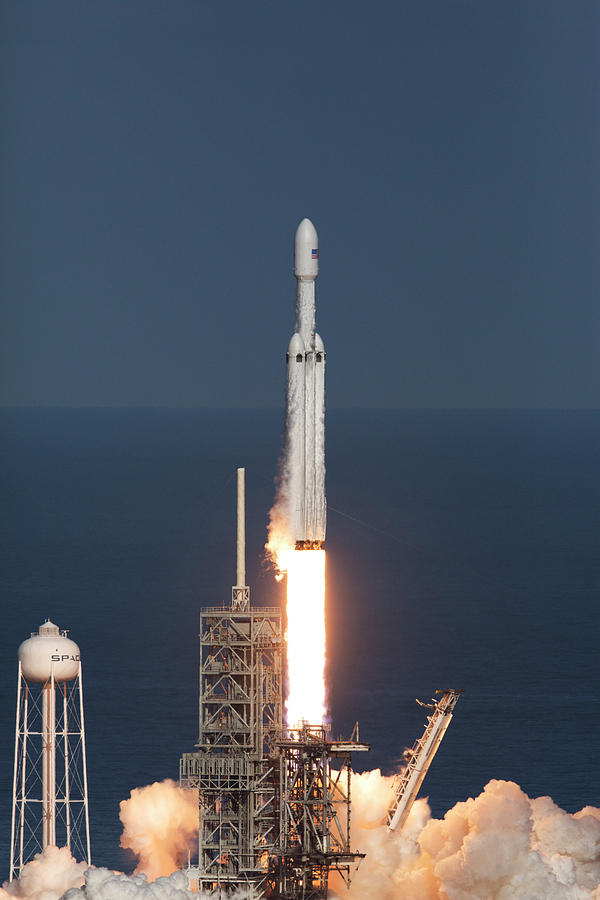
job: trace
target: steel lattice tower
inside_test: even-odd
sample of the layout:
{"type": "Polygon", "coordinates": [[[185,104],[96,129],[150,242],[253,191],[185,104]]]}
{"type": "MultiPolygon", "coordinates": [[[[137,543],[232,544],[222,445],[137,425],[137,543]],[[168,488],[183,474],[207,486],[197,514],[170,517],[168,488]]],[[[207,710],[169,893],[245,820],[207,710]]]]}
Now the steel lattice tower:
{"type": "Polygon", "coordinates": [[[352,871],[365,854],[351,850],[350,839],[351,786],[351,752],[370,750],[370,746],[358,740],[358,723],[350,740],[330,740],[327,727],[304,724],[299,728],[286,730],[279,745],[279,786],[278,799],[280,843],[271,881],[271,897],[289,900],[321,900],[327,896],[330,871],[336,871],[349,887],[352,871]]]}
{"type": "Polygon", "coordinates": [[[232,605],[202,609],[200,617],[200,699],[199,738],[196,752],[184,754],[180,762],[180,785],[199,790],[198,868],[189,870],[190,880],[201,890],[221,897],[242,886],[253,889],[253,896],[284,900],[325,900],[330,872],[335,871],[349,884],[351,871],[363,855],[350,849],[351,753],[370,749],[358,740],[358,725],[351,740],[329,740],[326,726],[305,724],[295,730],[282,727],[282,678],[283,644],[280,609],[250,607],[249,588],[245,585],[244,508],[244,469],[238,469],[237,585],[232,588],[232,605]]]}
{"type": "Polygon", "coordinates": [[[180,763],[181,785],[199,788],[199,829],[197,881],[200,889],[226,893],[242,885],[254,885],[260,892],[268,875],[268,860],[276,851],[279,830],[276,797],[276,745],[281,735],[282,713],[282,645],[281,614],[278,608],[250,607],[249,589],[245,584],[244,511],[244,469],[238,469],[238,510],[237,585],[232,589],[232,606],[204,608],[200,617],[200,705],[199,738],[196,752],[184,754],[180,763]]]}

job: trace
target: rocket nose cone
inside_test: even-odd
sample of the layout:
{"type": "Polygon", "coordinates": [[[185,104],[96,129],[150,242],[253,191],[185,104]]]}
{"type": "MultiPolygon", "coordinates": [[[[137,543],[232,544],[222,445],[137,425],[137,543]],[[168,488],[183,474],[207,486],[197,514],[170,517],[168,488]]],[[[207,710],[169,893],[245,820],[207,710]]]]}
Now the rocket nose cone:
{"type": "Polygon", "coordinates": [[[300,223],[296,231],[294,246],[294,269],[296,277],[302,277],[315,278],[318,274],[318,260],[319,256],[318,241],[318,236],[315,228],[313,224],[308,218],[304,218],[300,223]]]}
{"type": "Polygon", "coordinates": [[[310,219],[304,218],[300,223],[296,231],[295,239],[296,245],[299,241],[311,243],[318,240],[316,229],[310,219]]]}

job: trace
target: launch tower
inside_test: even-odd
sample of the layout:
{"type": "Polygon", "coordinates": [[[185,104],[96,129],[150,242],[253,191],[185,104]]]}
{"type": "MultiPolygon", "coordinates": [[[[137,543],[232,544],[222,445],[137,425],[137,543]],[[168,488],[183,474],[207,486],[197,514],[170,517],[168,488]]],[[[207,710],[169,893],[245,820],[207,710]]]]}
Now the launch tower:
{"type": "Polygon", "coordinates": [[[199,826],[197,882],[200,890],[213,891],[219,896],[241,886],[254,885],[260,892],[266,883],[269,857],[275,852],[279,834],[276,800],[276,744],[281,734],[282,714],[282,641],[281,614],[279,608],[250,606],[249,588],[245,584],[244,510],[244,469],[238,469],[237,584],[233,587],[231,605],[202,609],[200,619],[200,699],[199,738],[196,752],[184,754],[180,762],[180,784],[199,789],[199,826]]]}
{"type": "Polygon", "coordinates": [[[325,726],[311,726],[304,724],[299,728],[286,730],[279,745],[279,786],[280,842],[274,865],[273,893],[268,895],[285,900],[320,900],[327,897],[330,871],[335,870],[349,887],[352,871],[365,854],[352,850],[350,842],[351,782],[351,752],[370,750],[370,746],[358,740],[358,722],[351,740],[330,740],[325,726]]]}
{"type": "Polygon", "coordinates": [[[199,890],[222,897],[243,886],[273,900],[315,900],[326,897],[330,870],[336,870],[348,883],[351,870],[363,854],[350,850],[351,752],[370,749],[358,740],[358,728],[350,741],[329,739],[327,726],[306,724],[290,729],[282,725],[282,668],[284,647],[280,609],[272,607],[250,607],[250,590],[245,584],[244,469],[238,469],[237,583],[232,590],[231,605],[203,608],[200,617],[200,698],[199,737],[196,752],[183,754],[180,763],[180,785],[199,790],[198,866],[188,874],[199,890]]]}

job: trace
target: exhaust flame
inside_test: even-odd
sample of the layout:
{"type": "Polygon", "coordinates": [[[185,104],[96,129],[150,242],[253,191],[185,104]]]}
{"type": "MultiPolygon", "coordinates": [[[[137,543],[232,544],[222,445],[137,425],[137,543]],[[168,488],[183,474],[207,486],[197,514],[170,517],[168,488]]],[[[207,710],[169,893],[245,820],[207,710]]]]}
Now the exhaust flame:
{"type": "Polygon", "coordinates": [[[322,724],[325,713],[325,550],[290,550],[282,555],[281,562],[287,573],[287,648],[288,670],[288,696],[286,700],[286,717],[289,727],[296,727],[303,721],[313,724],[322,724]]]}
{"type": "Polygon", "coordinates": [[[306,550],[296,550],[288,533],[285,514],[281,511],[285,504],[285,495],[280,486],[279,498],[271,511],[268,542],[266,550],[276,569],[276,579],[281,580],[287,573],[287,665],[288,695],[286,701],[286,722],[290,728],[297,727],[303,721],[313,725],[322,724],[326,713],[325,694],[325,553],[324,549],[306,550]]]}

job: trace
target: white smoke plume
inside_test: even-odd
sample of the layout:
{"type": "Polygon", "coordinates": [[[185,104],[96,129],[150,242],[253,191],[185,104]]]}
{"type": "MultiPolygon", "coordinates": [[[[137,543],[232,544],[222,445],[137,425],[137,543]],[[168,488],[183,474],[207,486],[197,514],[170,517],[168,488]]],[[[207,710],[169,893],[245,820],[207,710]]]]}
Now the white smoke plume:
{"type": "Polygon", "coordinates": [[[530,799],[515,783],[492,780],[477,798],[458,803],[440,820],[431,818],[426,800],[417,801],[401,834],[389,834],[381,822],[392,792],[392,780],[375,771],[353,776],[353,845],[367,854],[354,879],[348,895],[337,886],[338,894],[357,900],[593,900],[600,900],[600,810],[589,806],[572,815],[562,810],[548,797],[530,799]]]}
{"type": "Polygon", "coordinates": [[[290,468],[290,461],[292,457],[290,426],[290,413],[292,408],[297,409],[297,401],[287,385],[286,390],[286,413],[282,449],[278,464],[278,471],[275,483],[275,500],[269,512],[268,539],[265,547],[267,558],[274,566],[277,580],[281,580],[285,571],[284,561],[287,553],[295,548],[295,542],[290,511],[292,483],[290,468]]]}
{"type": "MultiPolygon", "coordinates": [[[[431,818],[427,800],[417,800],[401,834],[389,834],[382,822],[393,792],[393,780],[376,771],[353,775],[353,845],[366,854],[348,893],[335,881],[331,888],[350,900],[600,900],[600,810],[589,806],[574,814],[564,812],[548,797],[530,799],[514,782],[491,781],[479,796],[456,804],[441,820],[431,818]]],[[[176,900],[208,900],[206,896],[190,891],[186,874],[178,871],[149,883],[145,874],[126,875],[76,862],[66,848],[49,847],[24,867],[20,880],[0,887],[0,900],[176,900]]],[[[135,790],[125,803],[137,847],[150,854],[157,848],[161,859],[174,859],[190,837],[173,839],[173,832],[190,835],[187,814],[190,797],[173,799],[180,791],[172,781],[135,790]],[[166,815],[165,821],[151,823],[152,835],[143,840],[143,822],[166,815]],[[161,832],[171,855],[162,856],[161,832]]],[[[241,890],[231,900],[251,900],[253,893],[241,890]]],[[[158,868],[150,859],[149,869],[158,868]]],[[[196,798],[192,799],[196,819],[196,798]]]]}
{"type": "Polygon", "coordinates": [[[85,875],[85,883],[82,887],[68,891],[61,900],[188,900],[192,898],[198,899],[200,895],[192,893],[188,886],[188,880],[184,872],[176,872],[166,877],[161,877],[149,885],[145,875],[135,875],[129,876],[103,868],[89,868],[85,875]]]}
{"type": "Polygon", "coordinates": [[[186,860],[188,849],[194,845],[198,829],[198,796],[196,791],[183,790],[174,781],[168,780],[133,790],[129,798],[120,803],[120,817],[124,827],[120,845],[132,850],[139,859],[134,875],[130,876],[104,869],[88,868],[87,863],[75,861],[67,848],[48,847],[24,867],[20,878],[0,888],[0,899],[17,898],[24,900],[58,900],[66,895],[71,900],[86,898],[97,900],[119,900],[127,898],[155,898],[159,900],[180,900],[191,895],[198,900],[198,894],[191,894],[187,889],[187,878],[177,871],[186,860]],[[173,878],[164,878],[175,872],[173,878]]]}
{"type": "Polygon", "coordinates": [[[288,440],[287,435],[284,439],[284,449],[279,462],[279,472],[276,481],[276,494],[274,503],[269,512],[268,539],[265,547],[267,558],[275,567],[277,581],[282,579],[284,572],[283,561],[286,553],[294,548],[295,543],[290,524],[289,502],[289,489],[288,440]]]}
{"type": "Polygon", "coordinates": [[[87,863],[75,861],[66,847],[49,846],[23,867],[20,879],[10,882],[5,882],[0,891],[0,900],[8,900],[8,898],[21,898],[21,900],[58,900],[71,888],[77,888],[84,884],[84,874],[87,868],[87,863]]]}
{"type": "MultiPolygon", "coordinates": [[[[214,895],[194,892],[189,889],[187,875],[183,871],[176,872],[167,877],[161,877],[149,885],[144,875],[128,876],[105,869],[89,869],[86,873],[84,886],[78,889],[68,891],[61,900],[214,900],[214,895]]],[[[232,900],[256,900],[256,894],[246,890],[241,890],[229,895],[232,900]]]]}
{"type": "MultiPolygon", "coordinates": [[[[186,873],[178,871],[149,883],[144,874],[127,875],[104,868],[87,867],[86,863],[76,863],[66,847],[60,848],[50,846],[40,853],[24,867],[21,878],[0,888],[0,900],[92,900],[209,900],[209,895],[191,891],[186,873]]],[[[232,895],[231,900],[255,900],[256,895],[246,890],[241,890],[232,895]]]]}
{"type": "Polygon", "coordinates": [[[186,861],[188,850],[193,848],[198,831],[198,792],[181,788],[173,781],[168,779],[131,791],[130,798],[121,802],[119,815],[124,827],[120,842],[122,847],[132,850],[139,859],[134,874],[144,873],[151,882],[162,876],[168,876],[182,866],[186,861]]]}

